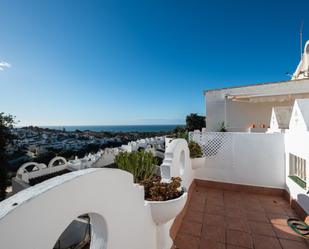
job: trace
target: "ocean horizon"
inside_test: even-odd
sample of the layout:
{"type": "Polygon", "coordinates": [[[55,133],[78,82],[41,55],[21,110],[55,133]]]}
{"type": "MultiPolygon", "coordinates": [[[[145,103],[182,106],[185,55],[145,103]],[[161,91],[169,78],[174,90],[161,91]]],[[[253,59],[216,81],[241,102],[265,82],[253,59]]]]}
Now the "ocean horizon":
{"type": "Polygon", "coordinates": [[[177,127],[178,126],[186,126],[183,124],[171,124],[167,125],[77,125],[69,126],[71,125],[57,126],[40,126],[38,127],[60,130],[73,131],[77,130],[84,131],[88,130],[96,132],[100,132],[104,131],[109,132],[167,132],[171,131],[177,127]]]}

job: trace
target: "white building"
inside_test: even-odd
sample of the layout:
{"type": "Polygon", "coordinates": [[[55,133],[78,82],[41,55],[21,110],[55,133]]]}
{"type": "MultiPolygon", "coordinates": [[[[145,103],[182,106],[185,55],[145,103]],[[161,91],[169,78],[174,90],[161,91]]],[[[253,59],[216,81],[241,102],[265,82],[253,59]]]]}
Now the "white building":
{"type": "Polygon", "coordinates": [[[309,42],[308,40],[305,47],[304,54],[291,80],[287,81],[275,82],[268,83],[254,84],[243,86],[218,89],[213,89],[205,91],[204,94],[206,101],[207,131],[218,131],[220,124],[224,123],[228,131],[264,131],[269,127],[272,110],[273,107],[287,106],[292,107],[295,99],[300,99],[309,98],[309,42]]]}

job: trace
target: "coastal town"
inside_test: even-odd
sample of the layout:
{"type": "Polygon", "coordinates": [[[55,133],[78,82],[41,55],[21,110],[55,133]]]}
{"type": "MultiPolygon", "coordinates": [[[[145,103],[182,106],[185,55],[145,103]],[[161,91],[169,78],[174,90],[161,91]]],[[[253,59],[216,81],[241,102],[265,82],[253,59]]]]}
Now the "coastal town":
{"type": "Polygon", "coordinates": [[[30,161],[38,161],[47,163],[52,158],[56,156],[62,156],[69,160],[78,157],[83,157],[87,154],[91,153],[95,153],[102,149],[119,147],[132,141],[149,137],[163,136],[171,133],[169,132],[97,132],[88,130],[84,131],[77,130],[73,131],[60,130],[28,126],[30,127],[15,128],[11,131],[14,138],[7,147],[7,151],[9,156],[9,160],[12,170],[16,169],[23,163],[30,161]]]}

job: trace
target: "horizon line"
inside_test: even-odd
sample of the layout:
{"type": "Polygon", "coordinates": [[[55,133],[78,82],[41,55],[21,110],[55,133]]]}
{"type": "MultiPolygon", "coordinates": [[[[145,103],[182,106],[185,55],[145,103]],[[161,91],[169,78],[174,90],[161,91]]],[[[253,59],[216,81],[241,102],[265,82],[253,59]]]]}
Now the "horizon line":
{"type": "Polygon", "coordinates": [[[68,124],[62,125],[17,125],[13,126],[16,128],[29,127],[29,126],[38,127],[46,128],[51,127],[70,127],[68,126],[75,127],[73,126],[80,127],[85,127],[90,126],[88,127],[101,126],[156,126],[173,125],[185,125],[185,123],[171,123],[169,124],[107,124],[95,125],[97,124],[89,125],[66,125],[68,124]]]}

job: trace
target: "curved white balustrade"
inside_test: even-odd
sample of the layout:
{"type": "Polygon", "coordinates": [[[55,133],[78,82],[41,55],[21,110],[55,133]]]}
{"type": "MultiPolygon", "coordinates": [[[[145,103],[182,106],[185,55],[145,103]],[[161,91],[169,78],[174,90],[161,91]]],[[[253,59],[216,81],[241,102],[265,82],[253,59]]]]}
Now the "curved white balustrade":
{"type": "Polygon", "coordinates": [[[182,182],[184,187],[189,188],[193,180],[193,172],[191,164],[190,154],[187,142],[185,139],[175,139],[167,146],[165,153],[165,157],[162,164],[160,168],[161,170],[161,175],[163,179],[169,179],[172,177],[178,177],[178,176],[182,178],[182,182]]]}
{"type": "Polygon", "coordinates": [[[26,162],[28,163],[24,163],[18,170],[15,176],[23,181],[28,183],[30,177],[28,176],[32,173],[38,172],[47,168],[48,167],[44,164],[42,163],[30,162],[26,162]]]}
{"type": "MultiPolygon", "coordinates": [[[[1,248],[10,249],[31,249],[35,248],[46,249],[52,248],[61,234],[72,221],[81,215],[88,214],[91,220],[92,229],[90,249],[120,249],[124,248],[133,249],[170,249],[172,242],[169,235],[169,230],[174,219],[182,209],[187,199],[187,193],[177,199],[165,202],[148,202],[144,200],[144,192],[142,187],[133,183],[133,176],[125,171],[114,169],[88,169],[76,171],[48,180],[22,191],[0,203],[0,232],[1,248]]],[[[169,144],[169,148],[166,154],[165,167],[169,167],[170,176],[182,176],[185,188],[189,186],[193,179],[188,147],[186,141],[182,139],[176,139],[169,144]]]]}
{"type": "Polygon", "coordinates": [[[55,157],[49,162],[48,167],[51,167],[58,166],[58,165],[54,165],[56,161],[57,162],[63,162],[60,164],[59,165],[62,165],[67,166],[67,161],[64,157],[60,157],[58,156],[56,157],[55,157]]]}
{"type": "Polygon", "coordinates": [[[49,163],[47,167],[44,163],[29,162],[25,163],[19,168],[17,172],[16,177],[24,182],[29,183],[30,179],[38,177],[63,170],[67,168],[68,164],[66,159],[62,157],[54,157],[49,163]],[[56,162],[63,162],[59,164],[55,165],[56,162]]]}
{"type": "Polygon", "coordinates": [[[149,206],[145,205],[142,190],[134,185],[132,175],[124,171],[111,169],[88,169],[70,173],[60,177],[54,178],[20,192],[0,204],[0,226],[1,248],[12,249],[51,249],[67,226],[77,217],[86,213],[90,213],[91,224],[98,224],[92,228],[92,242],[91,249],[115,249],[128,248],[137,249],[156,249],[156,226],[152,219],[149,206]],[[102,224],[102,217],[106,224],[106,230],[102,224]]]}

